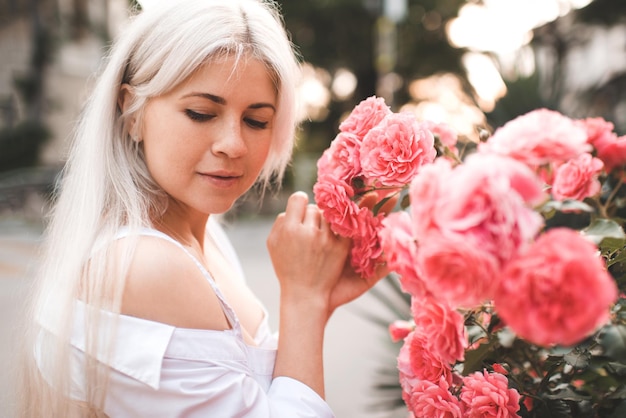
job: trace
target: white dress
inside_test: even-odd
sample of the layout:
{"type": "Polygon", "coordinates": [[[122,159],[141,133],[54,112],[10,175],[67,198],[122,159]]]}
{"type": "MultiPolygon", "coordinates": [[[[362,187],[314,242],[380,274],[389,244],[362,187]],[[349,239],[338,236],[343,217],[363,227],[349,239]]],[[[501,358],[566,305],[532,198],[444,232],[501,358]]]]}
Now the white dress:
{"type": "MultiPolygon", "coordinates": [[[[244,341],[240,323],[234,311],[225,300],[214,280],[200,262],[179,243],[170,237],[156,230],[144,229],[141,234],[162,238],[175,244],[191,257],[213,288],[233,329],[218,331],[179,328],[161,323],[124,315],[118,315],[116,345],[112,357],[97,359],[111,367],[110,378],[104,411],[109,417],[218,418],[244,417],[259,418],[279,417],[283,418],[330,418],[335,417],[327,403],[307,385],[288,377],[272,378],[276,354],[276,336],[271,334],[267,321],[267,313],[255,337],[256,346],[247,345],[244,341]]],[[[71,340],[73,352],[72,397],[81,400],[85,399],[82,380],[85,349],[84,319],[86,306],[79,301],[75,314],[76,321],[71,340]]],[[[227,257],[239,266],[229,241],[215,222],[209,222],[209,231],[227,257]]],[[[115,315],[106,313],[113,321],[115,315]]]]}

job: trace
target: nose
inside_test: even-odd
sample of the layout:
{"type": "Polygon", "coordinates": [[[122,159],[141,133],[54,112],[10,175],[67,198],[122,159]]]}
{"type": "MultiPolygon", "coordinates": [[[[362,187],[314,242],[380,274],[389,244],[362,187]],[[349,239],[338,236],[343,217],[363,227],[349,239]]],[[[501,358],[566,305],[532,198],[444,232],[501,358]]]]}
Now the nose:
{"type": "Polygon", "coordinates": [[[225,120],[221,130],[217,133],[217,137],[213,143],[212,150],[215,155],[224,155],[230,158],[237,158],[247,154],[247,146],[243,136],[241,126],[238,120],[225,120]]]}

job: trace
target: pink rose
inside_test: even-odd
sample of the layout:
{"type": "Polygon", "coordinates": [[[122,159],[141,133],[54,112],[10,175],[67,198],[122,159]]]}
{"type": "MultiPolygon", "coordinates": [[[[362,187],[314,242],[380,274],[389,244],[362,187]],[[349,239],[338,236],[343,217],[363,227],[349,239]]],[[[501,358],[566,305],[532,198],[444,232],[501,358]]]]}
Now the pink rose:
{"type": "Polygon", "coordinates": [[[429,291],[443,297],[452,305],[471,306],[493,297],[501,269],[519,250],[532,241],[543,225],[543,218],[529,206],[543,200],[542,184],[532,170],[511,158],[494,155],[476,155],[467,158],[466,163],[453,168],[441,160],[423,168],[411,183],[409,190],[413,228],[418,244],[419,270],[429,291]]]}
{"type": "Polygon", "coordinates": [[[626,136],[618,137],[614,130],[614,124],[599,117],[594,118],[589,118],[577,121],[586,129],[588,136],[588,141],[596,150],[596,156],[604,162],[606,170],[610,172],[616,168],[626,164],[626,136]]]}
{"type": "Polygon", "coordinates": [[[464,417],[463,410],[463,406],[455,396],[450,392],[448,383],[442,378],[437,382],[425,381],[421,381],[416,384],[409,396],[409,408],[416,418],[459,418],[464,417]]]}
{"type": "Polygon", "coordinates": [[[351,200],[354,195],[352,187],[345,182],[336,178],[331,175],[322,175],[318,180],[313,188],[316,203],[322,211],[324,217],[330,224],[332,231],[342,236],[351,237],[358,230],[357,215],[359,209],[358,205],[351,200]]]}
{"type": "Polygon", "coordinates": [[[381,243],[386,262],[390,270],[395,272],[401,277],[399,278],[402,289],[415,297],[426,297],[429,293],[418,271],[417,256],[418,247],[412,231],[412,225],[410,217],[407,212],[402,211],[390,213],[387,217],[382,220],[383,227],[379,232],[381,243]]]}
{"type": "MultiPolygon", "coordinates": [[[[466,163],[455,168],[440,187],[446,193],[441,193],[430,217],[441,235],[447,238],[456,235],[461,235],[468,245],[475,245],[485,252],[491,254],[502,263],[506,262],[523,246],[532,240],[543,225],[543,218],[528,205],[525,197],[529,197],[536,201],[536,197],[542,195],[540,182],[529,169],[525,177],[512,167],[524,165],[504,157],[490,156],[476,156],[476,158],[468,158],[466,163]]],[[[422,248],[428,245],[428,236],[417,235],[418,243],[422,248]]],[[[411,205],[422,205],[421,201],[414,199],[411,194],[411,205]]]]}
{"type": "Polygon", "coordinates": [[[411,322],[402,320],[396,320],[389,325],[388,330],[391,338],[393,342],[397,342],[407,337],[409,333],[413,331],[415,326],[411,322]]]}
{"type": "Polygon", "coordinates": [[[360,163],[360,148],[361,142],[355,135],[341,131],[332,142],[329,148],[325,150],[322,156],[317,162],[318,176],[328,175],[332,175],[338,180],[342,180],[348,183],[355,177],[359,175],[361,170],[360,163]]]}
{"type": "Polygon", "coordinates": [[[592,157],[591,154],[584,153],[576,158],[568,161],[557,168],[555,178],[552,187],[552,196],[557,200],[563,200],[567,199],[582,200],[587,197],[591,197],[599,193],[601,186],[598,177],[602,170],[604,165],[600,159],[592,157]]]}
{"type": "Polygon", "coordinates": [[[365,178],[374,180],[382,186],[401,186],[409,183],[421,167],[426,164],[432,163],[436,155],[433,136],[431,132],[422,127],[411,113],[392,113],[387,116],[375,127],[368,132],[363,139],[360,152],[362,174],[365,178]]]}
{"type": "Polygon", "coordinates": [[[587,142],[593,146],[596,147],[607,141],[612,141],[612,137],[614,134],[614,124],[600,117],[588,118],[576,121],[587,131],[587,142]]]}
{"type": "Polygon", "coordinates": [[[465,417],[470,418],[496,417],[501,418],[518,417],[520,394],[514,389],[508,389],[508,381],[506,377],[497,373],[489,373],[483,370],[483,373],[476,372],[464,377],[460,397],[465,407],[465,417]]]}
{"type": "Polygon", "coordinates": [[[442,145],[446,147],[453,154],[458,156],[458,150],[456,146],[458,139],[458,134],[455,129],[448,125],[444,123],[437,123],[430,121],[423,121],[422,125],[431,132],[434,136],[438,138],[442,145]]]}
{"type": "Polygon", "coordinates": [[[409,394],[416,383],[422,380],[437,382],[442,376],[445,381],[452,383],[452,372],[449,365],[441,360],[435,353],[431,353],[426,347],[426,342],[424,338],[413,331],[407,335],[401,348],[397,360],[397,366],[399,371],[401,387],[409,394]]]}
{"type": "Polygon", "coordinates": [[[476,167],[471,170],[478,170],[487,178],[494,177],[498,177],[506,179],[510,188],[521,197],[524,202],[532,206],[542,203],[547,197],[543,190],[544,185],[535,172],[526,165],[508,157],[490,154],[475,153],[469,156],[465,159],[465,166],[476,167]]]}
{"type": "Polygon", "coordinates": [[[534,168],[551,163],[565,161],[591,149],[587,143],[587,134],[584,128],[574,121],[558,112],[546,109],[537,109],[514,119],[497,129],[487,142],[480,144],[479,151],[488,152],[509,156],[534,168]]]}
{"type": "Polygon", "coordinates": [[[350,133],[354,135],[361,141],[367,132],[377,125],[388,115],[392,113],[390,109],[385,103],[383,98],[372,96],[362,101],[352,110],[350,114],[339,126],[340,131],[350,133]]]}
{"type": "Polygon", "coordinates": [[[597,149],[597,157],[603,161],[607,171],[611,171],[619,167],[626,165],[626,135],[624,136],[617,137],[617,135],[613,135],[612,141],[601,144],[603,145],[598,144],[597,149]]]}
{"type": "Polygon", "coordinates": [[[464,360],[465,349],[468,345],[468,341],[464,324],[464,317],[457,311],[446,304],[437,302],[434,298],[412,300],[411,309],[415,323],[415,331],[425,338],[427,349],[432,352],[437,354],[444,362],[453,363],[464,360]]]}
{"type": "Polygon", "coordinates": [[[382,214],[375,216],[368,208],[364,207],[357,212],[355,221],[357,229],[352,231],[353,243],[351,251],[351,264],[357,273],[366,278],[373,277],[378,264],[382,262],[382,249],[378,235],[378,231],[381,227],[382,214]]]}
{"type": "Polygon", "coordinates": [[[499,261],[493,253],[467,240],[463,235],[459,234],[445,237],[439,234],[430,234],[420,247],[419,256],[419,262],[426,288],[441,300],[454,306],[471,307],[492,298],[496,290],[499,277],[500,265],[499,261]]]}
{"type": "Polygon", "coordinates": [[[495,307],[506,324],[521,337],[535,344],[547,346],[552,344],[571,345],[579,342],[608,320],[610,307],[617,297],[617,288],[613,278],[609,275],[596,247],[577,232],[568,228],[554,228],[539,236],[535,243],[511,261],[503,273],[501,284],[495,299],[495,307]]]}
{"type": "Polygon", "coordinates": [[[411,202],[410,211],[415,237],[423,237],[432,230],[439,230],[434,215],[438,205],[447,190],[446,183],[452,172],[452,167],[449,161],[444,159],[436,159],[434,163],[423,167],[418,174],[412,181],[409,187],[409,197],[411,202]]]}

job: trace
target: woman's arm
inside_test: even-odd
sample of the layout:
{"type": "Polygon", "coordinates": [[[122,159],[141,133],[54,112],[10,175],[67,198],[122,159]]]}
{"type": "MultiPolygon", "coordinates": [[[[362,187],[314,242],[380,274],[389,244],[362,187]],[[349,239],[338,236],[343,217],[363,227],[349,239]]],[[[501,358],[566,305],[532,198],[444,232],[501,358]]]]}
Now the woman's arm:
{"type": "Polygon", "coordinates": [[[268,237],[268,247],[281,290],[280,309],[279,343],[274,376],[287,376],[305,383],[323,397],[324,393],[323,350],[324,330],[333,311],[338,307],[354,299],[369,289],[378,279],[361,279],[349,266],[348,259],[351,241],[334,234],[316,206],[308,204],[308,196],[298,191],[289,198],[285,212],[279,215],[268,237]]]}

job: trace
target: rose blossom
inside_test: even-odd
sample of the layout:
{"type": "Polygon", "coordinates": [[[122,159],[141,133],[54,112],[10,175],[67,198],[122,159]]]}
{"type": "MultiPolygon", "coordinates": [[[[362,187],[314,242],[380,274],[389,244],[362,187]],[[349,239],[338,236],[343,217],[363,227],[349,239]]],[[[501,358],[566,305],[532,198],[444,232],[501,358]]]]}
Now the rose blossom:
{"type": "Polygon", "coordinates": [[[603,161],[607,171],[611,171],[615,168],[626,164],[626,136],[618,137],[614,131],[614,124],[599,117],[594,118],[589,118],[577,121],[587,130],[588,141],[596,150],[597,157],[603,161]]]}
{"type": "Polygon", "coordinates": [[[597,151],[597,155],[604,163],[607,171],[611,171],[618,167],[624,166],[626,163],[626,136],[620,136],[614,135],[612,141],[602,144],[603,145],[598,144],[597,151]]]}
{"type": "Polygon", "coordinates": [[[470,418],[476,418],[493,417],[501,418],[516,417],[520,407],[519,403],[520,395],[515,389],[508,389],[508,379],[500,373],[489,373],[485,370],[483,373],[475,372],[463,378],[463,385],[460,396],[461,400],[465,406],[465,417],[470,418]]]}
{"type": "Polygon", "coordinates": [[[385,259],[390,270],[396,272],[399,276],[400,284],[403,290],[413,296],[418,298],[425,297],[429,294],[422,279],[421,275],[418,271],[417,256],[418,247],[415,239],[413,236],[411,219],[407,212],[402,211],[390,213],[382,222],[383,228],[379,231],[379,235],[385,259]]]}
{"type": "Polygon", "coordinates": [[[452,372],[449,365],[441,360],[436,354],[429,351],[426,347],[426,343],[425,338],[414,331],[407,335],[397,357],[397,365],[399,373],[401,386],[408,393],[410,393],[415,384],[422,380],[426,380],[436,382],[441,378],[450,383],[452,382],[452,372]]]}
{"type": "Polygon", "coordinates": [[[377,125],[388,115],[392,113],[390,109],[385,103],[383,98],[372,96],[362,101],[354,107],[350,114],[339,126],[340,132],[347,132],[353,134],[361,141],[367,132],[377,125]]]}
{"type": "MultiPolygon", "coordinates": [[[[504,157],[484,158],[468,158],[466,163],[456,167],[441,188],[447,192],[440,194],[431,216],[440,233],[445,236],[460,234],[472,245],[480,246],[482,250],[491,253],[501,262],[505,262],[534,237],[543,224],[541,216],[528,206],[524,198],[525,193],[533,197],[542,193],[540,183],[536,177],[530,177],[527,181],[522,194],[516,189],[522,181],[512,174],[519,173],[510,168],[516,165],[522,165],[513,160],[504,158],[509,164],[493,165],[495,161],[500,160],[504,157]],[[533,191],[525,190],[530,187],[534,187],[533,191]]],[[[418,235],[419,244],[423,247],[422,237],[418,235]]],[[[422,204],[411,197],[411,202],[422,204]]]]}
{"type": "Polygon", "coordinates": [[[502,155],[506,155],[525,163],[534,168],[545,164],[565,161],[589,150],[586,131],[580,124],[558,112],[546,109],[537,109],[515,118],[496,130],[492,136],[484,143],[480,144],[479,148],[480,152],[490,152],[502,155]]]}
{"type": "Polygon", "coordinates": [[[591,154],[584,153],[576,158],[568,161],[557,168],[554,181],[552,185],[552,196],[557,200],[573,199],[578,200],[593,196],[599,193],[601,187],[598,176],[602,170],[604,165],[600,159],[592,157],[591,154]]]}
{"type": "Polygon", "coordinates": [[[495,177],[506,178],[509,187],[522,198],[524,202],[532,206],[543,202],[547,197],[543,191],[543,185],[535,172],[526,165],[515,160],[509,157],[490,154],[475,153],[469,156],[465,159],[464,165],[469,167],[473,170],[478,169],[486,178],[495,177]]]}
{"type": "Polygon", "coordinates": [[[587,142],[596,148],[603,143],[612,141],[612,137],[614,136],[614,124],[600,117],[596,117],[594,118],[589,118],[578,120],[576,121],[587,131],[587,142]]]}
{"type": "Polygon", "coordinates": [[[458,134],[455,129],[448,125],[444,123],[436,123],[432,121],[423,121],[422,126],[429,130],[435,136],[438,138],[442,145],[446,147],[453,154],[458,156],[458,150],[456,146],[458,139],[458,134]]]}
{"type": "Polygon", "coordinates": [[[387,116],[375,127],[368,132],[363,139],[360,152],[362,175],[368,179],[373,179],[381,185],[386,186],[402,186],[410,182],[422,165],[432,163],[436,155],[432,133],[420,125],[413,114],[405,112],[403,113],[393,113],[387,116]]]}
{"type": "Polygon", "coordinates": [[[511,158],[493,155],[477,155],[467,159],[466,163],[451,170],[450,164],[437,163],[424,167],[411,183],[409,190],[412,220],[419,248],[418,255],[420,269],[427,287],[434,294],[440,295],[451,305],[470,306],[493,297],[501,269],[519,250],[532,241],[543,224],[543,218],[528,205],[538,202],[543,195],[540,182],[531,169],[511,158]]]}
{"type": "Polygon", "coordinates": [[[468,341],[464,324],[464,317],[456,310],[444,303],[439,302],[433,298],[426,298],[422,299],[412,299],[411,310],[415,322],[416,332],[423,336],[426,341],[426,346],[429,351],[437,354],[444,362],[455,363],[457,360],[462,361],[464,358],[465,349],[468,345],[468,341]]]}
{"type": "Polygon", "coordinates": [[[508,265],[504,272],[500,288],[496,295],[495,306],[504,322],[521,337],[533,343],[544,346],[558,344],[569,346],[579,342],[598,327],[608,320],[610,305],[616,300],[617,292],[616,284],[607,271],[595,245],[588,241],[577,232],[568,228],[553,228],[540,236],[533,245],[529,247],[508,265]]]}
{"type": "Polygon", "coordinates": [[[430,234],[420,247],[419,254],[419,263],[423,276],[424,282],[428,290],[442,300],[454,306],[472,307],[492,297],[497,288],[497,281],[499,277],[499,262],[496,256],[490,252],[468,241],[463,235],[459,234],[445,237],[440,234],[430,234]]]}
{"type": "Polygon", "coordinates": [[[421,237],[425,236],[432,230],[437,230],[438,228],[434,214],[439,203],[446,191],[446,183],[452,172],[452,167],[450,162],[445,159],[436,159],[434,163],[424,166],[410,184],[409,189],[409,197],[411,202],[410,213],[415,237],[421,237]]]}
{"type": "Polygon", "coordinates": [[[397,320],[388,325],[388,330],[391,338],[393,342],[397,342],[407,337],[409,333],[413,331],[415,326],[414,324],[408,321],[401,320],[397,320]]]}
{"type": "Polygon", "coordinates": [[[438,382],[421,381],[416,384],[409,396],[409,408],[416,418],[459,418],[464,417],[462,404],[459,401],[449,390],[449,386],[445,379],[441,378],[438,382]]]}
{"type": "Polygon", "coordinates": [[[357,213],[355,219],[357,229],[352,231],[353,243],[351,251],[351,264],[357,273],[366,278],[373,277],[378,264],[382,262],[382,249],[378,235],[378,231],[381,227],[382,213],[376,216],[366,207],[361,207],[357,213]]]}
{"type": "Polygon", "coordinates": [[[348,133],[340,132],[331,143],[330,147],[325,150],[322,156],[317,163],[318,177],[324,175],[332,175],[338,180],[342,180],[349,183],[352,179],[360,174],[360,156],[359,158],[360,141],[355,135],[348,133]]]}
{"type": "Polygon", "coordinates": [[[331,175],[321,175],[313,188],[316,203],[322,211],[325,219],[329,222],[333,232],[346,237],[352,237],[354,232],[358,230],[357,219],[356,219],[359,209],[358,205],[351,200],[354,195],[352,187],[345,182],[336,178],[331,175]]]}

